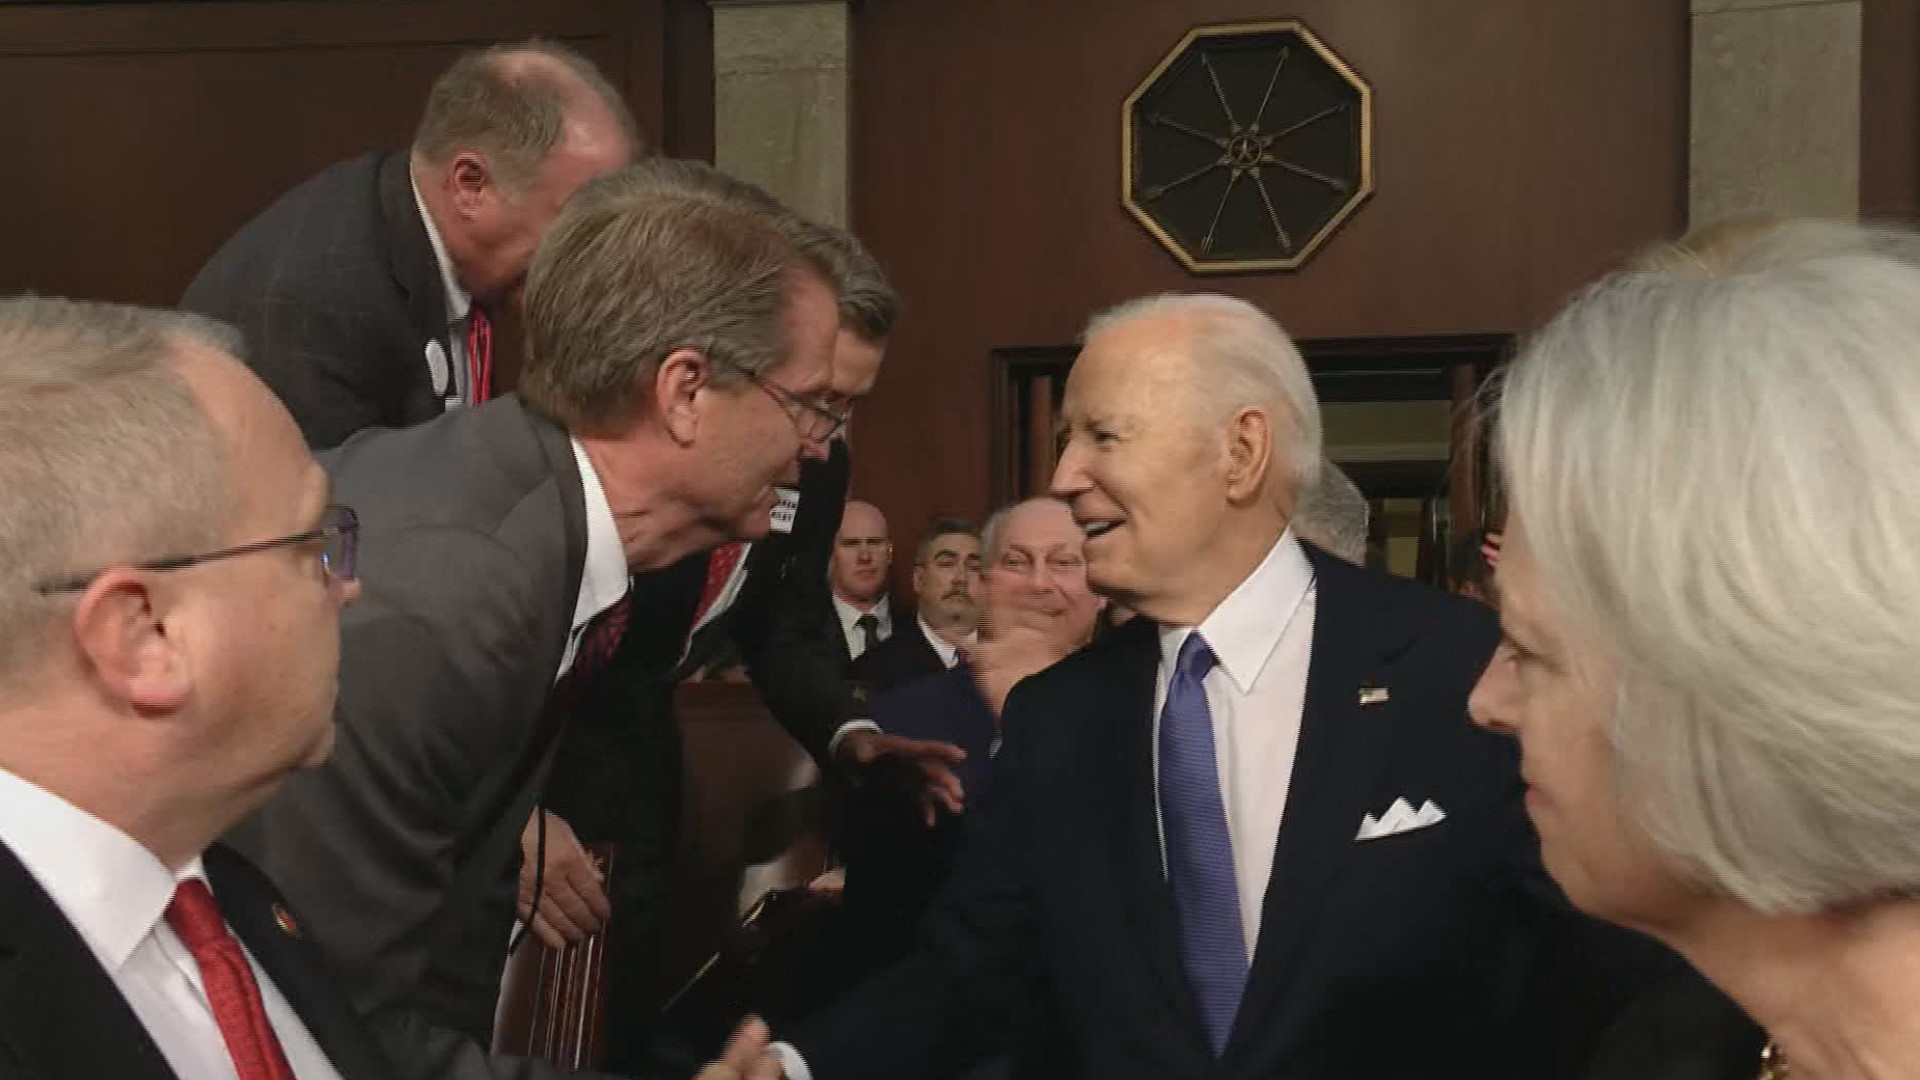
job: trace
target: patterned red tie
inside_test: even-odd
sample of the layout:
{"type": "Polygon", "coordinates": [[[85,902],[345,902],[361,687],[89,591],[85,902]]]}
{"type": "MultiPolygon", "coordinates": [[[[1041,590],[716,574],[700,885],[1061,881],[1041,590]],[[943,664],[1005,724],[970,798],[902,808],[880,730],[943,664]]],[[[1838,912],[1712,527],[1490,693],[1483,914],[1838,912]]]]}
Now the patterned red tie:
{"type": "Polygon", "coordinates": [[[467,351],[469,371],[469,404],[474,405],[485,403],[492,395],[491,379],[492,371],[492,323],[485,309],[476,304],[470,308],[468,323],[467,351]]]}
{"type": "Polygon", "coordinates": [[[696,610],[692,626],[697,629],[709,611],[718,600],[739,563],[747,547],[746,541],[733,541],[719,547],[710,552],[708,569],[700,602],[696,610]]]}
{"type": "Polygon", "coordinates": [[[575,657],[566,677],[569,682],[583,683],[605,667],[613,656],[624,634],[629,612],[629,593],[592,620],[583,631],[575,652],[575,657]]]}
{"type": "Polygon", "coordinates": [[[164,914],[167,922],[192,954],[200,969],[207,999],[240,1080],[296,1080],[266,1014],[250,964],[240,946],[228,930],[214,898],[204,881],[192,879],[180,883],[164,914]]]}

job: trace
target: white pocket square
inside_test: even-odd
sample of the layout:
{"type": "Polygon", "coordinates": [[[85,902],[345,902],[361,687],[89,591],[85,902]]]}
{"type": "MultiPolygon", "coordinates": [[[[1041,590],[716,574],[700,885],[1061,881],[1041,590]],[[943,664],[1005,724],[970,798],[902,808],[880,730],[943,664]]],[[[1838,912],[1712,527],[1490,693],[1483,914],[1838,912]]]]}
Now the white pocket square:
{"type": "Polygon", "coordinates": [[[1355,841],[1362,842],[1426,828],[1444,821],[1446,813],[1432,801],[1427,799],[1416,811],[1405,798],[1396,798],[1385,812],[1377,816],[1370,813],[1363,816],[1355,841]]]}

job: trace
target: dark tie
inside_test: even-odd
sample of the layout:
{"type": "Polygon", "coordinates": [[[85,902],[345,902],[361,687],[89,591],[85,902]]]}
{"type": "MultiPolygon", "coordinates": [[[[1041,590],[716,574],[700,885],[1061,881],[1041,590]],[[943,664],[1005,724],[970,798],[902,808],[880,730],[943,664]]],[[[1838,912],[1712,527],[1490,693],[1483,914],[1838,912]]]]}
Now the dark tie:
{"type": "Polygon", "coordinates": [[[855,622],[856,627],[860,630],[862,643],[861,650],[862,654],[873,650],[880,642],[878,631],[878,617],[870,612],[858,617],[855,622]]]}
{"type": "Polygon", "coordinates": [[[268,1018],[252,969],[238,942],[232,936],[206,883],[197,879],[181,881],[165,912],[166,921],[193,956],[201,972],[206,998],[240,1080],[296,1080],[268,1018]]]}
{"type": "Polygon", "coordinates": [[[573,662],[562,681],[582,685],[606,667],[616,651],[625,631],[629,610],[629,593],[591,620],[583,630],[576,648],[573,662]]]}
{"type": "Polygon", "coordinates": [[[480,405],[492,397],[491,377],[492,373],[492,331],[491,320],[484,308],[476,304],[470,308],[468,320],[467,353],[469,372],[469,405],[480,405]]]}
{"type": "Polygon", "coordinates": [[[1180,648],[1160,719],[1158,742],[1158,783],[1168,874],[1180,928],[1182,957],[1215,1057],[1224,1051],[1244,990],[1249,966],[1227,821],[1219,783],[1214,733],[1203,680],[1217,660],[1204,639],[1194,631],[1180,648]]]}
{"type": "Polygon", "coordinates": [[[747,546],[744,541],[732,541],[715,549],[709,554],[707,575],[704,581],[701,598],[695,612],[692,629],[698,629],[703,619],[720,597],[745,551],[747,546]]]}

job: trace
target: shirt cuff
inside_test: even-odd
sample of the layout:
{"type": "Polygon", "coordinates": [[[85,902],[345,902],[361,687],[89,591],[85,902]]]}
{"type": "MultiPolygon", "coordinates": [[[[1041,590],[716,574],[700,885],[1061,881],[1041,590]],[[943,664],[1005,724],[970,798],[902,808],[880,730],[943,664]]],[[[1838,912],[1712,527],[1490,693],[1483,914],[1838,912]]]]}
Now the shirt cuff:
{"type": "Polygon", "coordinates": [[[837,754],[838,748],[847,736],[856,732],[869,732],[878,733],[882,730],[877,723],[869,719],[855,719],[846,722],[837,729],[830,739],[828,747],[830,761],[837,754]]]}
{"type": "Polygon", "coordinates": [[[783,1069],[786,1080],[812,1080],[812,1075],[804,1059],[792,1044],[782,1041],[776,1041],[769,1045],[768,1052],[779,1061],[783,1069]]]}

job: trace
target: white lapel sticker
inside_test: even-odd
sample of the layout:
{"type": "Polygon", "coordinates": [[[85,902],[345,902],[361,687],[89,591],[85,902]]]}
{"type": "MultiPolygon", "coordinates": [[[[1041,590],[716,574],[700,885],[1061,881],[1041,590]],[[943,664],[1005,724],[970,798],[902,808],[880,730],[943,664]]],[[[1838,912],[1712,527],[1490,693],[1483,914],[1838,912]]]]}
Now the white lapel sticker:
{"type": "Polygon", "coordinates": [[[452,394],[452,371],[450,361],[445,348],[438,340],[430,339],[425,346],[425,358],[428,366],[434,395],[444,398],[452,394]]]}
{"type": "Polygon", "coordinates": [[[770,530],[775,533],[787,534],[792,531],[797,513],[800,497],[797,490],[779,486],[776,490],[776,502],[771,513],[770,530]]]}

